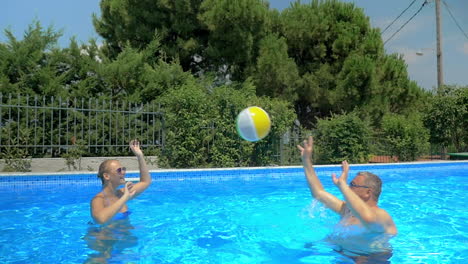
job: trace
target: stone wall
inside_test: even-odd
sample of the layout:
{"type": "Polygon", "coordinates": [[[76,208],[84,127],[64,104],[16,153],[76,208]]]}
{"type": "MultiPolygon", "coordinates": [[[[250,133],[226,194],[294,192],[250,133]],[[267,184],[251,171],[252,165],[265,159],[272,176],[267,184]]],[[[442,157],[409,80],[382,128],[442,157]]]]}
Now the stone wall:
{"type": "MultiPolygon", "coordinates": [[[[74,165],[68,165],[64,158],[37,158],[30,159],[31,165],[31,172],[43,173],[48,172],[76,172],[80,171],[87,172],[97,172],[99,166],[101,162],[107,159],[116,159],[120,161],[122,165],[126,167],[128,171],[138,170],[138,163],[136,157],[84,157],[79,160],[74,160],[74,165]]],[[[149,156],[145,157],[149,170],[158,169],[156,156],[149,156]]],[[[5,165],[5,161],[0,159],[0,173],[4,173],[5,165]]]]}

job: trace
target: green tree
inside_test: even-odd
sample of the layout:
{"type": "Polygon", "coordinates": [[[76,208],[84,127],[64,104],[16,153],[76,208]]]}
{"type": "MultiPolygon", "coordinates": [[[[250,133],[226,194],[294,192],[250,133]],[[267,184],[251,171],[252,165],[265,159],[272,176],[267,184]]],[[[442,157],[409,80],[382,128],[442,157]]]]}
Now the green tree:
{"type": "Polygon", "coordinates": [[[182,67],[177,60],[173,61],[167,60],[163,56],[155,57],[155,54],[161,54],[160,38],[156,35],[154,39],[142,52],[145,63],[143,71],[141,72],[143,83],[143,88],[141,92],[141,100],[144,102],[151,102],[175,87],[179,87],[187,83],[193,82],[194,76],[188,72],[184,71],[182,67]]]}
{"type": "Polygon", "coordinates": [[[128,98],[129,101],[137,101],[140,97],[140,93],[143,88],[142,78],[143,74],[142,73],[145,69],[145,64],[142,53],[132,48],[128,47],[118,54],[116,59],[102,65],[99,72],[103,79],[104,83],[103,88],[105,89],[103,92],[112,99],[119,99],[128,98]]]}
{"type": "Polygon", "coordinates": [[[61,87],[64,76],[56,70],[57,65],[54,64],[54,57],[59,56],[60,51],[57,47],[57,40],[61,36],[62,32],[55,32],[52,27],[44,30],[38,21],[34,21],[25,32],[22,40],[18,40],[10,30],[5,30],[6,37],[8,38],[7,43],[0,46],[0,79],[1,83],[0,92],[5,93],[9,93],[13,92],[32,95],[37,94],[51,96],[65,95],[65,91],[61,87]]]}
{"type": "Polygon", "coordinates": [[[203,55],[202,47],[206,44],[207,30],[198,20],[199,10],[202,0],[175,0],[171,1],[161,0],[102,0],[100,4],[101,10],[101,17],[93,16],[93,22],[96,30],[105,40],[105,48],[110,57],[115,57],[129,45],[133,48],[138,49],[143,49],[153,40],[155,33],[161,37],[162,49],[162,53],[171,58],[177,58],[185,71],[189,69],[198,62],[192,57],[196,54],[203,55]]]}
{"type": "Polygon", "coordinates": [[[445,147],[453,146],[456,151],[465,151],[468,146],[468,133],[466,128],[468,127],[468,86],[463,86],[459,87],[455,86],[446,86],[443,92],[434,96],[431,101],[429,106],[424,116],[424,124],[430,131],[430,143],[440,144],[445,147]]]}
{"type": "Polygon", "coordinates": [[[299,76],[297,67],[293,59],[288,56],[286,40],[273,35],[270,35],[261,40],[260,45],[260,53],[257,60],[256,70],[253,76],[256,85],[257,95],[262,96],[267,96],[281,98],[291,102],[295,101],[297,98],[296,90],[299,85],[299,76]]]}
{"type": "Polygon", "coordinates": [[[62,48],[60,55],[55,57],[56,71],[63,75],[63,88],[67,90],[69,97],[76,98],[98,97],[103,94],[105,89],[103,79],[100,73],[101,66],[109,61],[108,60],[99,47],[95,40],[90,40],[89,44],[79,44],[74,37],[72,38],[68,47],[62,48]]]}
{"type": "Polygon", "coordinates": [[[282,12],[280,16],[280,33],[287,41],[288,53],[294,60],[297,66],[300,78],[300,85],[297,90],[296,112],[302,124],[309,128],[314,125],[315,118],[328,117],[332,113],[340,113],[344,111],[357,111],[361,117],[367,117],[375,124],[379,124],[381,118],[386,111],[401,112],[417,102],[422,93],[421,89],[407,78],[406,66],[401,57],[394,55],[385,55],[379,30],[371,27],[368,17],[358,8],[354,4],[335,1],[318,1],[314,0],[307,4],[296,2],[282,12]],[[389,77],[398,77],[393,79],[389,77]]]}
{"type": "Polygon", "coordinates": [[[268,6],[265,1],[259,0],[239,0],[235,1],[225,0],[204,0],[201,5],[200,20],[207,27],[209,31],[207,47],[204,55],[213,64],[208,66],[211,71],[219,71],[219,69],[225,68],[225,74],[229,74],[232,80],[237,80],[241,81],[245,80],[253,73],[254,67],[259,51],[259,43],[270,29],[269,11],[268,6]]]}

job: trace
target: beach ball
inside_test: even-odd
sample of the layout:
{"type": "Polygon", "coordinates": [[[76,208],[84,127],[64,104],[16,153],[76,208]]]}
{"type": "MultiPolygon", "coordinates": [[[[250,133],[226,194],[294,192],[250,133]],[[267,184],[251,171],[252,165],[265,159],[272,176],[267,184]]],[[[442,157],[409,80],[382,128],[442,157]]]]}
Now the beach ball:
{"type": "Polygon", "coordinates": [[[241,138],[248,141],[254,142],[262,139],[267,136],[270,131],[271,127],[271,123],[270,118],[267,112],[261,108],[256,106],[252,106],[245,109],[241,111],[237,117],[236,121],[236,125],[237,131],[241,138]]]}

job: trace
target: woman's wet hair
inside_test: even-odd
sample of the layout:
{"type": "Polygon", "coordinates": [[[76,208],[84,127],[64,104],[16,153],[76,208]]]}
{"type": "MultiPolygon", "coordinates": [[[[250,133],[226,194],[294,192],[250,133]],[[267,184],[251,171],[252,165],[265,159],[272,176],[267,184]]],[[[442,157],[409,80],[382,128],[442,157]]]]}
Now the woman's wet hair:
{"type": "Polygon", "coordinates": [[[364,180],[365,185],[369,187],[371,190],[374,197],[375,201],[379,201],[378,200],[381,193],[382,185],[382,180],[376,175],[372,173],[365,171],[363,172],[359,172],[358,175],[363,175],[365,178],[365,182],[364,180]]]}

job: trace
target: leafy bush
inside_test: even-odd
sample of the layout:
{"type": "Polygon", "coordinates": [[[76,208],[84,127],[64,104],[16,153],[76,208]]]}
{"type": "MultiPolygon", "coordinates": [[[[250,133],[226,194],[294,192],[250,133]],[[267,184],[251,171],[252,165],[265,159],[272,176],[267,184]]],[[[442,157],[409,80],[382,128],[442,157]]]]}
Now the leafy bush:
{"type": "Polygon", "coordinates": [[[412,115],[408,117],[394,114],[389,114],[384,116],[382,122],[382,128],[384,137],[388,142],[387,146],[389,147],[388,151],[398,157],[400,161],[414,161],[419,156],[428,150],[429,146],[428,140],[429,138],[429,132],[423,125],[421,118],[417,115],[412,115]]]}
{"type": "Polygon", "coordinates": [[[437,95],[432,98],[429,108],[425,113],[424,118],[424,124],[430,131],[430,142],[436,144],[440,144],[447,147],[453,146],[456,151],[464,151],[468,146],[468,132],[466,128],[468,127],[468,86],[462,87],[457,87],[447,86],[442,94],[437,95]]]}
{"type": "Polygon", "coordinates": [[[85,141],[83,140],[78,140],[67,150],[69,151],[63,154],[62,153],[62,158],[66,159],[65,160],[65,163],[70,171],[71,171],[73,167],[73,170],[80,170],[82,169],[81,164],[81,160],[83,156],[86,152],[87,146],[85,141]]]}
{"type": "Polygon", "coordinates": [[[239,85],[226,85],[215,87],[194,83],[170,90],[161,99],[165,113],[167,132],[165,146],[162,157],[170,167],[182,168],[193,167],[217,167],[256,166],[269,165],[276,162],[273,158],[271,145],[275,143],[274,138],[285,133],[294,119],[294,113],[290,105],[282,100],[256,97],[254,93],[255,89],[249,82],[239,85]],[[263,108],[269,113],[272,120],[272,130],[266,138],[256,143],[252,143],[241,139],[237,134],[235,121],[239,112],[246,107],[256,105],[263,108]]]}
{"type": "Polygon", "coordinates": [[[369,155],[369,149],[368,142],[370,135],[370,130],[367,122],[362,120],[355,113],[335,115],[327,119],[318,119],[316,141],[317,149],[317,163],[329,163],[334,164],[346,160],[352,163],[363,163],[368,161],[369,155]]]}
{"type": "MultiPolygon", "coordinates": [[[[12,146],[5,147],[0,155],[0,158],[4,159],[5,163],[3,170],[5,172],[27,172],[31,171],[31,162],[32,162],[30,154],[27,148],[21,147],[15,147],[16,144],[20,146],[25,144],[30,136],[31,131],[27,129],[18,129],[19,137],[11,137],[8,143],[12,146]]],[[[0,128],[3,130],[0,132],[4,132],[5,128],[0,128]]]]}

